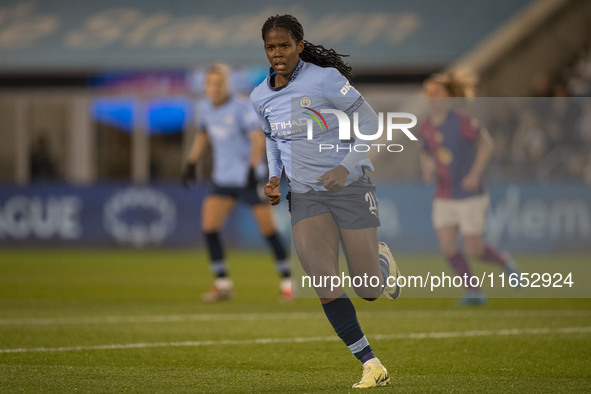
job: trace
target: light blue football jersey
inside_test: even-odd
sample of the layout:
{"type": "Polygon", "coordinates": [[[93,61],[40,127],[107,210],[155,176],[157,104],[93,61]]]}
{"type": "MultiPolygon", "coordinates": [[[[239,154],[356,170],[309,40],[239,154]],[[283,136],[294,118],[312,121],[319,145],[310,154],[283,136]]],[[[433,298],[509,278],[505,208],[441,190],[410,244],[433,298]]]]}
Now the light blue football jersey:
{"type": "Polygon", "coordinates": [[[201,131],[207,133],[213,152],[213,167],[212,180],[217,186],[232,187],[243,187],[247,186],[251,148],[250,133],[255,130],[260,130],[260,123],[248,100],[231,96],[228,101],[219,106],[215,106],[207,99],[200,101],[197,106],[197,123],[201,131]]]}
{"type": "Polygon", "coordinates": [[[290,182],[291,191],[302,193],[312,190],[324,191],[323,182],[315,179],[342,163],[350,171],[346,182],[346,186],[363,176],[363,169],[374,170],[370,161],[363,153],[354,160],[343,161],[348,154],[353,141],[339,141],[338,117],[332,114],[321,114],[321,109],[335,109],[345,112],[352,119],[352,114],[362,106],[368,107],[377,124],[377,115],[366,105],[363,97],[336,68],[325,68],[300,60],[294,71],[288,84],[278,88],[271,86],[271,73],[251,94],[251,100],[266,136],[269,176],[280,176],[283,167],[290,182]],[[320,150],[320,144],[341,148],[320,150]],[[312,123],[312,140],[308,135],[308,122],[312,123]]]}

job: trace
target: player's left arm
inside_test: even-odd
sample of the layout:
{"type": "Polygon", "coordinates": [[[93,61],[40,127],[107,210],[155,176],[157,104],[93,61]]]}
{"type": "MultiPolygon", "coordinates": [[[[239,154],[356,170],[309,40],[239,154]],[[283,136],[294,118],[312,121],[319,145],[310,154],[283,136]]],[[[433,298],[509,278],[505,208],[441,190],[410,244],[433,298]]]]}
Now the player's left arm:
{"type": "Polygon", "coordinates": [[[247,183],[247,187],[256,187],[257,183],[258,183],[256,175],[256,168],[261,161],[265,148],[265,137],[263,131],[260,129],[254,129],[249,132],[249,137],[251,144],[251,148],[249,162],[249,169],[247,183]]]}
{"type": "Polygon", "coordinates": [[[250,187],[256,186],[257,182],[255,170],[263,157],[265,148],[265,136],[261,128],[258,114],[254,108],[244,103],[240,118],[241,126],[247,133],[248,139],[249,137],[251,147],[249,159],[249,168],[247,184],[250,187]]]}
{"type": "Polygon", "coordinates": [[[494,151],[494,142],[489,132],[485,128],[481,128],[477,138],[477,148],[474,162],[467,175],[462,179],[462,187],[468,191],[477,191],[487,165],[494,151]]]}
{"type": "Polygon", "coordinates": [[[433,182],[435,175],[436,165],[433,156],[423,149],[420,153],[419,162],[423,180],[425,183],[429,184],[433,182]]]}
{"type": "MultiPolygon", "coordinates": [[[[347,177],[354,167],[360,162],[362,158],[366,156],[362,149],[355,149],[356,144],[361,143],[355,139],[351,151],[346,155],[338,166],[326,172],[316,179],[324,181],[323,186],[330,191],[338,191],[343,189],[345,185],[347,177]]],[[[359,116],[359,131],[363,134],[368,134],[375,133],[378,127],[378,118],[376,114],[362,96],[359,101],[364,100],[356,110],[359,116]]]]}
{"type": "Polygon", "coordinates": [[[255,168],[261,161],[263,157],[265,149],[265,135],[261,129],[256,129],[249,132],[249,138],[251,142],[251,151],[250,155],[249,164],[251,168],[255,168]]]}
{"type": "MultiPolygon", "coordinates": [[[[353,113],[357,111],[359,118],[359,131],[363,134],[374,134],[378,127],[378,116],[360,93],[349,83],[347,79],[334,69],[327,69],[327,76],[322,81],[322,89],[330,97],[327,97],[336,108],[345,112],[351,119],[353,113]]],[[[339,165],[321,175],[317,180],[322,180],[326,189],[332,191],[338,191],[343,189],[345,185],[347,177],[351,171],[366,154],[361,150],[357,151],[354,147],[359,141],[355,141],[351,150],[343,159],[339,165]]]]}

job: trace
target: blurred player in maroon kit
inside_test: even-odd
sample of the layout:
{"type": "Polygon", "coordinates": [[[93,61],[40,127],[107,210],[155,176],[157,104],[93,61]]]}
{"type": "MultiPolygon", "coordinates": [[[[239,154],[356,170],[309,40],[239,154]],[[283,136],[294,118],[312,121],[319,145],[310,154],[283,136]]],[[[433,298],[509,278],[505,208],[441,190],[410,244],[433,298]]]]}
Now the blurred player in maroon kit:
{"type": "MultiPolygon", "coordinates": [[[[471,73],[455,71],[443,74],[434,74],[426,80],[424,85],[425,93],[429,100],[429,117],[420,124],[420,132],[423,148],[420,159],[423,179],[430,184],[436,174],[436,188],[433,205],[432,217],[441,250],[458,276],[471,275],[470,267],[466,258],[458,246],[458,234],[462,236],[464,251],[469,257],[499,265],[508,275],[520,272],[508,252],[499,252],[484,242],[483,235],[490,200],[483,181],[483,175],[494,148],[494,143],[488,131],[479,124],[478,120],[452,108],[453,97],[472,97],[476,79],[471,73]]],[[[478,305],[486,303],[486,295],[478,288],[468,287],[465,295],[460,302],[461,305],[478,305]]]]}

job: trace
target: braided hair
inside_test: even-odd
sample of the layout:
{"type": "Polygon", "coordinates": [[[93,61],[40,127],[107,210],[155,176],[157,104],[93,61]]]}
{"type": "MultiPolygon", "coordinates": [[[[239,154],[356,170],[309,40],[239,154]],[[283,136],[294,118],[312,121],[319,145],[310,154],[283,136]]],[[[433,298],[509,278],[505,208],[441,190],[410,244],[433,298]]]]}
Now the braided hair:
{"type": "Polygon", "coordinates": [[[297,42],[303,41],[304,45],[303,51],[299,57],[304,61],[309,62],[321,67],[331,67],[335,68],[350,82],[352,82],[352,68],[341,59],[349,55],[338,54],[334,49],[327,49],[321,45],[315,45],[303,39],[304,35],[303,27],[297,19],[291,15],[276,15],[268,18],[262,28],[262,38],[265,39],[265,34],[270,30],[276,28],[282,28],[286,29],[290,32],[297,42]]]}

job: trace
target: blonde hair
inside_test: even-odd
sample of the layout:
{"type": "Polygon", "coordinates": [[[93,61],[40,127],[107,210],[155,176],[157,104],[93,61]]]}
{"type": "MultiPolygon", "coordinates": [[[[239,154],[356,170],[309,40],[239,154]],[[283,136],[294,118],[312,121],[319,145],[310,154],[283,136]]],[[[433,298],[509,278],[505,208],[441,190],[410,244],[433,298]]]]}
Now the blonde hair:
{"type": "Polygon", "coordinates": [[[470,70],[465,68],[463,69],[457,69],[442,73],[437,73],[430,76],[426,81],[426,83],[432,82],[440,84],[443,86],[451,97],[474,97],[475,93],[475,88],[478,81],[478,76],[470,70]]]}
{"type": "Polygon", "coordinates": [[[227,64],[223,63],[215,63],[210,66],[206,71],[206,75],[208,75],[212,73],[216,73],[220,74],[225,77],[228,78],[230,73],[230,68],[227,64]]]}

